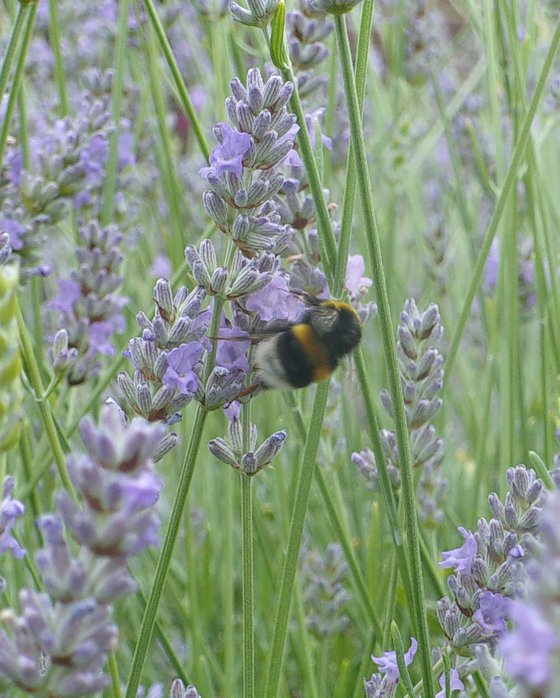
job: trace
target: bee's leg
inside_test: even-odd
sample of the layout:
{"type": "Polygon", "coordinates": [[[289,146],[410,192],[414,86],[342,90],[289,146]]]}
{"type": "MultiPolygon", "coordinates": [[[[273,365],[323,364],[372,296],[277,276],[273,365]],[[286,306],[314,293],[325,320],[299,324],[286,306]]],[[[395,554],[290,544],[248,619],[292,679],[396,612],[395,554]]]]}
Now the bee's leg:
{"type": "Polygon", "coordinates": [[[237,396],[236,396],[226,404],[225,403],[224,407],[228,407],[234,402],[248,396],[252,397],[266,389],[266,386],[261,382],[257,381],[240,391],[237,396]]]}

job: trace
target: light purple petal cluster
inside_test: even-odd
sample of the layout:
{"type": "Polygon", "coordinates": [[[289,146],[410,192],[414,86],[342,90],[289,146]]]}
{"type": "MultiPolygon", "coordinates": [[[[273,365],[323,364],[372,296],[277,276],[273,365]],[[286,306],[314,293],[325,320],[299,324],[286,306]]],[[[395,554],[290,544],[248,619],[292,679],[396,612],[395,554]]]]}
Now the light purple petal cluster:
{"type": "Polygon", "coordinates": [[[232,467],[247,476],[253,476],[269,465],[282,448],[287,437],[287,432],[283,430],[274,433],[268,437],[257,447],[257,430],[255,425],[251,424],[250,438],[247,451],[243,438],[243,431],[240,419],[236,415],[229,421],[227,439],[217,437],[211,440],[208,445],[210,451],[216,458],[232,467]]]}
{"type": "Polygon", "coordinates": [[[558,487],[560,479],[556,474],[557,488],[547,494],[539,519],[540,545],[535,547],[535,552],[527,567],[529,579],[521,597],[514,600],[511,611],[514,626],[509,633],[502,637],[498,647],[499,654],[504,658],[506,670],[529,695],[553,696],[560,682],[560,607],[558,597],[560,578],[560,534],[558,528],[560,513],[560,491],[558,487]]]}
{"type": "MultiPolygon", "coordinates": [[[[414,467],[422,468],[417,489],[420,519],[430,527],[438,527],[444,518],[442,505],[447,483],[441,473],[444,455],[443,440],[438,437],[431,421],[441,407],[442,401],[439,394],[443,386],[443,357],[438,350],[443,333],[438,307],[432,304],[423,312],[419,311],[414,300],[410,297],[405,303],[398,329],[397,353],[403,390],[407,423],[409,432],[411,459],[414,467]]],[[[396,436],[393,430],[383,429],[380,434],[388,469],[394,486],[400,484],[393,471],[400,469],[396,436]]],[[[362,277],[364,268],[362,259],[357,256],[349,259],[349,290],[367,286],[370,280],[362,277]]],[[[390,417],[394,417],[392,398],[384,389],[380,395],[383,406],[390,417]]],[[[369,472],[375,476],[376,468],[372,452],[366,452],[368,460],[373,461],[369,472]]],[[[354,454],[353,458],[359,466],[364,464],[360,454],[354,454]]]]}
{"type": "Polygon", "coordinates": [[[25,513],[25,506],[19,501],[12,498],[13,493],[15,486],[15,481],[13,477],[8,476],[4,477],[2,500],[0,504],[0,553],[9,552],[15,557],[21,559],[25,555],[25,551],[14,537],[12,531],[18,517],[25,513]]]}
{"type": "MultiPolygon", "coordinates": [[[[73,361],[63,361],[69,385],[79,385],[96,374],[102,365],[98,362],[99,355],[113,355],[115,350],[110,340],[112,335],[124,332],[125,324],[122,309],[129,300],[115,293],[124,280],[120,274],[123,258],[120,248],[122,236],[115,226],[101,228],[97,221],[93,220],[80,229],[82,245],[76,251],[78,267],[69,277],[59,279],[59,293],[50,303],[49,307],[59,313],[58,324],[59,330],[65,330],[67,339],[63,351],[65,359],[72,351],[73,361]]],[[[53,353],[53,364],[58,368],[61,364],[60,352],[53,353]]]]}
{"type": "Polygon", "coordinates": [[[155,285],[153,293],[155,312],[153,319],[149,320],[145,313],[141,312],[136,317],[142,334],[130,340],[126,354],[130,359],[134,368],[133,377],[123,371],[117,377],[117,385],[121,398],[132,411],[151,422],[160,421],[172,423],[180,419],[180,410],[189,403],[195,394],[199,395],[203,389],[200,382],[204,350],[211,347],[205,336],[209,321],[209,310],[202,307],[207,293],[202,287],[196,287],[190,292],[182,286],[174,296],[167,279],[159,278],[155,285]]]}
{"type": "Polygon", "coordinates": [[[111,128],[109,110],[109,93],[99,97],[89,90],[84,93],[80,109],[75,117],[56,120],[45,128],[44,132],[35,136],[32,150],[34,159],[33,172],[14,168],[8,170],[9,176],[0,181],[0,222],[3,230],[9,233],[11,250],[20,258],[23,280],[32,275],[46,275],[51,269],[45,262],[44,244],[48,235],[52,235],[53,226],[64,216],[70,202],[78,206],[91,199],[91,190],[101,185],[108,148],[108,140],[111,128]]]}
{"type": "Polygon", "coordinates": [[[472,658],[476,666],[477,646],[484,645],[492,655],[497,644],[506,632],[506,624],[514,611],[512,599],[524,586],[526,578],[525,564],[530,550],[534,544],[535,521],[541,508],[542,482],[536,478],[534,471],[528,470],[522,465],[508,471],[509,491],[504,505],[493,492],[488,499],[495,518],[488,520],[481,518],[474,533],[462,527],[458,529],[465,540],[462,546],[442,553],[441,567],[455,570],[447,580],[453,599],[441,598],[437,605],[438,619],[450,646],[459,656],[472,658]]]}
{"type": "Polygon", "coordinates": [[[19,595],[21,616],[10,609],[3,612],[4,629],[0,633],[0,676],[23,690],[61,698],[92,695],[110,683],[103,671],[108,654],[117,648],[118,630],[112,619],[111,601],[135,591],[135,585],[128,572],[127,561],[130,556],[157,542],[158,519],[152,508],[158,497],[161,484],[150,468],[166,430],[162,424],[151,425],[143,420],[127,423],[121,410],[113,403],[103,407],[99,427],[88,417],[81,422],[80,431],[87,454],[70,456],[68,460],[69,473],[84,504],[77,505],[65,491],[58,492],[57,500],[62,516],[44,515],[37,521],[46,545],[36,555],[37,566],[42,576],[43,591],[22,590],[19,595]],[[73,538],[81,545],[78,557],[73,557],[64,536],[63,519],[73,538]]]}
{"type": "Polygon", "coordinates": [[[210,155],[210,166],[200,171],[211,188],[203,196],[205,210],[218,226],[249,259],[265,251],[277,253],[285,249],[294,231],[291,227],[281,223],[273,199],[282,186],[284,178],[281,168],[282,162],[292,148],[297,128],[294,115],[289,113],[286,106],[292,92],[292,85],[281,81],[279,76],[273,75],[265,83],[258,69],[250,69],[245,86],[237,77],[231,81],[232,94],[226,101],[226,109],[233,128],[221,122],[213,131],[219,144],[210,155]]]}
{"type": "Polygon", "coordinates": [[[348,573],[348,567],[341,546],[337,543],[330,543],[323,554],[315,548],[310,548],[304,544],[300,557],[300,574],[303,593],[303,604],[307,627],[312,634],[322,641],[329,637],[334,637],[344,632],[351,622],[345,611],[347,605],[350,600],[350,595],[345,586],[348,573]]]}
{"type": "MultiPolygon", "coordinates": [[[[373,674],[369,680],[365,682],[365,690],[366,698],[394,698],[400,677],[395,650],[382,653],[382,657],[371,656],[371,660],[378,665],[380,673],[373,674]]],[[[416,639],[412,637],[409,649],[404,653],[404,660],[407,667],[412,663],[418,647],[416,639]]]]}

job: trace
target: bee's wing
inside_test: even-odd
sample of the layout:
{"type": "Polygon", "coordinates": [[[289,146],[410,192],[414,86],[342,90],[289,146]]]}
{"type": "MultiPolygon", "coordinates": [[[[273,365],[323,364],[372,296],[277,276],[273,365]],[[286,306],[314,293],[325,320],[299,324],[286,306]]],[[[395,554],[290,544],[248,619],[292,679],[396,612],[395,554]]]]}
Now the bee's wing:
{"type": "Polygon", "coordinates": [[[339,313],[337,309],[322,305],[318,305],[311,310],[309,314],[309,318],[311,323],[320,335],[328,333],[332,328],[336,322],[339,316],[339,313]]]}

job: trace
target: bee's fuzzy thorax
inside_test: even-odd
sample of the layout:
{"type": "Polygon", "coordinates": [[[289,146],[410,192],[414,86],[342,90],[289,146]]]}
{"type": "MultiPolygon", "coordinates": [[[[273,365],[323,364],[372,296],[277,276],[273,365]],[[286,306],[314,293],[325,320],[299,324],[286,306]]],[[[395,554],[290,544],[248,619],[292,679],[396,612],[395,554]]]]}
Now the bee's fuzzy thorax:
{"type": "Polygon", "coordinates": [[[259,343],[255,351],[255,364],[258,374],[257,382],[264,388],[301,388],[328,378],[336,368],[341,358],[356,348],[361,339],[361,321],[355,309],[346,302],[333,300],[321,301],[315,298],[307,299],[308,308],[299,321],[280,331],[274,336],[259,343]]]}

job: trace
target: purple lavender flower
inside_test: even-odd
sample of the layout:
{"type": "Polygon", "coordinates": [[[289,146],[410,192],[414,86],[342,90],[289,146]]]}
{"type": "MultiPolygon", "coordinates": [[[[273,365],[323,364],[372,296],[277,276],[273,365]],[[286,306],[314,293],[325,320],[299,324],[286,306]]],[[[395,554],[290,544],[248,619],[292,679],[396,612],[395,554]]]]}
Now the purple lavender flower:
{"type": "MultiPolygon", "coordinates": [[[[403,389],[412,463],[414,467],[423,468],[417,488],[417,495],[420,502],[419,513],[422,521],[432,528],[439,526],[444,518],[442,502],[448,484],[441,474],[444,453],[443,440],[437,436],[436,431],[430,421],[441,408],[442,400],[439,395],[443,385],[443,357],[437,349],[444,333],[437,305],[431,305],[423,312],[419,311],[414,300],[410,297],[405,303],[398,329],[397,353],[403,389]]],[[[382,429],[380,435],[389,471],[399,468],[399,462],[396,435],[393,430],[382,429]]],[[[383,406],[390,417],[394,417],[392,398],[384,389],[380,395],[383,406]]],[[[352,264],[356,266],[354,284],[360,284],[361,261],[356,259],[352,264]]]]}
{"type": "Polygon", "coordinates": [[[107,93],[104,99],[100,99],[89,90],[83,96],[79,111],[75,118],[58,119],[36,138],[31,150],[33,154],[32,171],[19,170],[13,167],[9,168],[0,185],[0,219],[2,226],[11,236],[10,245],[21,261],[23,279],[35,274],[46,275],[51,268],[42,261],[45,253],[43,249],[47,234],[52,235],[53,226],[63,217],[70,201],[77,205],[82,205],[78,201],[91,201],[93,188],[99,188],[103,178],[107,146],[110,129],[108,105],[110,97],[107,93]]]}
{"type": "Polygon", "coordinates": [[[203,196],[205,210],[218,226],[248,258],[254,257],[262,251],[279,252],[285,249],[294,231],[288,226],[281,224],[273,199],[283,184],[282,162],[293,146],[296,131],[295,116],[289,113],[286,106],[292,92],[292,85],[281,81],[280,76],[273,75],[265,83],[258,69],[248,71],[246,87],[235,77],[231,82],[232,95],[226,100],[226,108],[233,128],[220,123],[213,131],[219,144],[210,156],[211,166],[200,171],[211,187],[203,196]]]}
{"type": "MultiPolygon", "coordinates": [[[[243,159],[245,155],[251,147],[252,143],[251,137],[246,133],[240,132],[223,123],[219,123],[218,127],[221,133],[221,144],[212,151],[210,158],[211,170],[217,177],[221,177],[230,172],[239,178],[243,170],[243,159]]],[[[208,169],[201,170],[201,174],[207,173],[208,169]]]]}
{"type": "Polygon", "coordinates": [[[158,498],[162,482],[150,470],[151,458],[156,452],[165,434],[165,426],[157,424],[150,425],[142,420],[133,421],[130,426],[123,422],[123,414],[115,404],[108,404],[103,408],[100,427],[96,428],[88,417],[81,422],[81,436],[89,452],[86,456],[71,456],[68,461],[69,473],[77,489],[83,494],[86,504],[81,509],[64,490],[58,493],[57,502],[65,523],[79,542],[99,556],[123,557],[135,554],[148,546],[157,544],[158,519],[152,508],[158,498]]]}
{"type": "Polygon", "coordinates": [[[306,544],[302,549],[300,559],[304,609],[308,629],[319,639],[340,635],[348,626],[350,621],[344,609],[351,598],[345,587],[345,582],[348,575],[348,567],[341,547],[337,542],[327,545],[324,555],[315,549],[310,549],[306,544]]]}
{"type": "Polygon", "coordinates": [[[512,599],[490,591],[486,591],[481,594],[479,600],[479,607],[473,615],[473,620],[479,627],[483,634],[490,636],[502,636],[506,629],[506,621],[510,616],[512,599]]]}
{"type": "Polygon", "coordinates": [[[162,380],[164,385],[176,388],[181,395],[194,394],[198,386],[198,378],[193,369],[200,359],[204,348],[199,342],[192,342],[188,344],[183,344],[167,353],[167,362],[168,366],[163,376],[162,380]]]}
{"type": "Polygon", "coordinates": [[[459,526],[459,531],[465,539],[464,544],[460,547],[446,552],[442,552],[443,561],[438,564],[444,568],[454,568],[456,572],[461,572],[470,573],[472,562],[477,550],[477,545],[473,533],[459,526]]]}
{"type": "Polygon", "coordinates": [[[520,600],[514,600],[511,609],[511,616],[515,624],[515,629],[504,637],[500,643],[498,649],[499,653],[504,657],[506,669],[510,675],[524,685],[540,691],[544,690],[550,684],[552,662],[560,647],[560,636],[548,618],[543,617],[541,610],[528,602],[520,600]]]}
{"type": "Polygon", "coordinates": [[[515,627],[499,642],[498,652],[504,658],[506,669],[529,695],[554,695],[560,680],[560,630],[558,602],[558,572],[560,568],[560,535],[558,531],[558,518],[560,514],[560,491],[558,487],[560,478],[556,476],[556,489],[548,492],[539,518],[540,545],[533,545],[534,555],[527,565],[528,580],[522,596],[513,601],[511,612],[515,627]]]}
{"type": "Polygon", "coordinates": [[[3,489],[3,498],[0,504],[0,553],[8,551],[15,557],[20,559],[24,557],[25,551],[19,544],[13,536],[11,532],[15,524],[16,518],[24,514],[26,508],[20,501],[11,498],[15,487],[15,481],[13,477],[8,476],[4,478],[3,489]]]}
{"type": "Polygon", "coordinates": [[[67,373],[67,380],[70,385],[80,384],[98,372],[101,366],[98,360],[99,355],[113,355],[115,350],[110,340],[113,334],[123,332],[125,325],[122,309],[129,300],[114,293],[123,281],[119,274],[123,259],[120,247],[122,237],[118,229],[113,226],[102,229],[97,222],[92,220],[88,225],[81,228],[82,245],[77,249],[78,270],[72,272],[70,278],[59,280],[59,293],[49,304],[50,309],[61,313],[58,322],[59,329],[65,329],[68,337],[68,350],[75,350],[76,356],[67,373]]]}
{"type": "Polygon", "coordinates": [[[310,95],[326,84],[327,79],[320,67],[329,56],[329,51],[323,42],[333,30],[333,24],[327,19],[326,14],[316,10],[314,16],[310,16],[308,2],[299,2],[301,10],[295,10],[287,13],[286,19],[287,35],[290,57],[293,69],[297,76],[298,91],[302,99],[310,95]]]}
{"type": "MultiPolygon", "coordinates": [[[[450,673],[450,690],[452,691],[463,690],[465,687],[459,676],[458,672],[455,668],[451,668],[450,673]]],[[[439,679],[439,683],[442,690],[436,694],[436,698],[452,698],[446,695],[445,684],[447,679],[444,672],[439,679]]]]}
{"type": "Polygon", "coordinates": [[[154,288],[155,314],[151,322],[143,312],[138,314],[137,319],[142,335],[129,341],[128,355],[135,369],[133,377],[123,372],[117,376],[117,387],[122,398],[135,413],[150,421],[162,420],[171,423],[180,418],[179,412],[193,397],[191,389],[196,389],[197,399],[203,399],[203,388],[198,381],[195,386],[191,370],[200,378],[201,365],[198,361],[200,344],[207,349],[211,346],[205,337],[209,320],[208,310],[201,308],[207,292],[201,287],[197,287],[189,294],[184,286],[173,296],[168,280],[158,279],[154,288]],[[170,369],[164,381],[164,377],[169,368],[168,355],[183,345],[190,345],[190,350],[182,350],[173,354],[172,360],[184,358],[192,349],[190,364],[182,367],[180,361],[170,369]],[[181,378],[182,369],[186,370],[181,378]]]}
{"type": "Polygon", "coordinates": [[[37,565],[43,577],[43,592],[22,589],[19,597],[22,614],[19,618],[10,608],[3,613],[4,630],[0,632],[0,675],[8,682],[24,690],[60,698],[89,695],[103,689],[109,682],[103,671],[108,654],[117,648],[118,632],[111,618],[112,610],[108,603],[119,597],[133,593],[135,587],[127,569],[128,557],[156,542],[157,518],[151,508],[157,499],[161,484],[151,471],[152,459],[160,448],[165,426],[137,420],[128,426],[123,412],[113,403],[103,407],[99,428],[88,417],[81,422],[80,431],[89,455],[68,457],[68,467],[78,493],[82,495],[85,504],[80,508],[64,490],[56,496],[61,513],[75,540],[82,544],[78,558],[74,560],[65,540],[61,518],[54,515],[43,516],[38,520],[46,545],[36,556],[37,565]]]}
{"type": "Polygon", "coordinates": [[[247,310],[258,313],[260,319],[266,323],[272,320],[287,321],[293,321],[301,314],[303,307],[301,300],[296,296],[290,292],[287,279],[285,274],[277,273],[273,278],[264,288],[250,295],[246,300],[245,306],[247,310]]]}
{"type": "Polygon", "coordinates": [[[180,679],[176,679],[172,685],[170,694],[170,698],[202,698],[202,697],[194,686],[190,685],[189,684],[186,688],[183,683],[180,679]]]}
{"type": "Polygon", "coordinates": [[[464,678],[475,669],[488,672],[488,679],[496,675],[492,657],[506,630],[506,621],[514,614],[512,598],[524,588],[527,575],[525,565],[529,554],[536,544],[534,523],[541,508],[540,498],[543,483],[536,478],[534,471],[518,466],[508,470],[509,491],[504,505],[495,494],[490,494],[489,501],[494,517],[490,521],[480,518],[475,534],[463,528],[459,529],[465,539],[463,546],[443,554],[442,567],[454,568],[455,572],[447,580],[453,599],[443,598],[437,602],[437,614],[450,648],[460,657],[465,658],[457,668],[464,678]]]}
{"type": "Polygon", "coordinates": [[[247,354],[252,341],[248,335],[246,339],[239,339],[243,336],[239,329],[226,326],[220,328],[220,339],[224,341],[219,341],[216,357],[216,365],[228,368],[237,368],[246,373],[249,371],[249,366],[247,354]]]}
{"type": "Polygon", "coordinates": [[[363,276],[365,269],[365,263],[362,255],[350,255],[348,259],[345,283],[345,286],[349,293],[352,299],[356,299],[363,295],[366,291],[373,283],[372,279],[363,276]]]}
{"type": "Polygon", "coordinates": [[[249,450],[245,452],[242,427],[240,420],[236,414],[229,420],[227,440],[217,437],[211,440],[208,445],[210,451],[216,458],[248,476],[253,476],[269,465],[273,459],[281,450],[287,437],[287,432],[282,430],[267,437],[261,445],[256,448],[257,436],[257,430],[255,424],[251,425],[250,433],[249,450]]]}
{"type": "MultiPolygon", "coordinates": [[[[373,662],[377,664],[380,671],[386,675],[389,681],[396,683],[399,678],[399,671],[397,663],[396,652],[394,651],[383,652],[382,657],[371,656],[373,662]]],[[[412,662],[416,653],[418,646],[416,639],[412,637],[410,646],[408,650],[404,655],[405,665],[409,666],[412,662]]]]}

